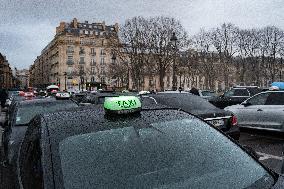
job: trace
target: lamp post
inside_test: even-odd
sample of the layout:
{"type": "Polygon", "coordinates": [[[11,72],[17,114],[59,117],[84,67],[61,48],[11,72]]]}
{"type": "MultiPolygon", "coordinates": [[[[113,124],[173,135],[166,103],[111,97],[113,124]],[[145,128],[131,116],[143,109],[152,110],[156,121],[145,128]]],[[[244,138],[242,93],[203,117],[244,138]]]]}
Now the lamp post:
{"type": "Polygon", "coordinates": [[[65,91],[67,91],[67,72],[64,72],[65,84],[65,91]]]}
{"type": "Polygon", "coordinates": [[[173,67],[173,71],[172,86],[172,90],[177,90],[177,84],[176,69],[176,59],[177,43],[177,38],[175,33],[174,31],[170,39],[170,40],[174,46],[174,54],[173,67]]]}

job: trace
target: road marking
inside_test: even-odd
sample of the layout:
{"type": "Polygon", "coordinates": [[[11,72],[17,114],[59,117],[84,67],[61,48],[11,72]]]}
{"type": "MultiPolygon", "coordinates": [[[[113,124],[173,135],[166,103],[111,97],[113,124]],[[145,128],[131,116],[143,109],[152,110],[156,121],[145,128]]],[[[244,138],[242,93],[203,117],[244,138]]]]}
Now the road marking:
{"type": "Polygon", "coordinates": [[[268,159],[272,159],[283,160],[284,158],[284,157],[278,156],[273,155],[260,152],[256,152],[258,155],[263,156],[259,158],[260,161],[268,159]]]}

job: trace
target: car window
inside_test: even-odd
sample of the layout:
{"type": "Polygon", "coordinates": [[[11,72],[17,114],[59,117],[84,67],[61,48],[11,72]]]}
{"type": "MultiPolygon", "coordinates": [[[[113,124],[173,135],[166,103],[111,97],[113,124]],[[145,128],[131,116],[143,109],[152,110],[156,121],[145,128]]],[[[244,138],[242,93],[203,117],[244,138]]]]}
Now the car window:
{"type": "Polygon", "coordinates": [[[264,105],[266,102],[267,98],[269,95],[269,93],[262,93],[260,94],[259,94],[247,100],[247,102],[251,104],[252,105],[264,105]]]}
{"type": "Polygon", "coordinates": [[[164,188],[225,188],[229,186],[232,188],[246,188],[252,186],[259,188],[267,188],[271,186],[274,181],[267,171],[236,145],[223,135],[216,130],[205,123],[197,119],[183,119],[179,120],[150,123],[148,127],[137,127],[134,125],[127,127],[107,130],[68,137],[61,141],[59,145],[59,152],[64,185],[65,188],[164,188]]]}
{"type": "Polygon", "coordinates": [[[216,96],[216,94],[214,92],[210,91],[203,91],[201,92],[203,96],[216,96]]]}
{"type": "Polygon", "coordinates": [[[50,112],[53,112],[61,110],[69,109],[74,107],[78,107],[79,106],[75,103],[71,101],[68,102],[70,103],[64,102],[65,103],[58,101],[58,103],[44,103],[26,104],[21,106],[17,109],[16,118],[16,125],[19,125],[28,124],[30,120],[38,114],[50,112]]]}
{"type": "Polygon", "coordinates": [[[235,89],[234,92],[234,96],[249,96],[249,93],[247,89],[235,89]]]}
{"type": "Polygon", "coordinates": [[[265,101],[265,105],[284,105],[284,92],[280,92],[278,93],[270,93],[270,94],[267,98],[266,103],[265,101]]]}
{"type": "Polygon", "coordinates": [[[224,95],[225,97],[229,97],[234,95],[234,89],[232,89],[227,91],[224,93],[224,95]]]}

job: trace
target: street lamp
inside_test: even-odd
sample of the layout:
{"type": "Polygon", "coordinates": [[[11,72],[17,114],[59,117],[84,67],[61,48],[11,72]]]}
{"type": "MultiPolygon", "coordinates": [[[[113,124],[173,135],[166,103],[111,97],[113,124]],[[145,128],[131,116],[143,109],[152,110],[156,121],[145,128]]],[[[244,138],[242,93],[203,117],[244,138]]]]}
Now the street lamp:
{"type": "Polygon", "coordinates": [[[177,84],[176,69],[176,59],[177,43],[177,38],[175,33],[174,31],[170,39],[171,42],[174,46],[174,54],[173,67],[173,71],[172,86],[172,90],[176,90],[177,88],[177,84]]]}
{"type": "Polygon", "coordinates": [[[67,72],[64,72],[65,82],[65,91],[67,91],[67,72]]]}

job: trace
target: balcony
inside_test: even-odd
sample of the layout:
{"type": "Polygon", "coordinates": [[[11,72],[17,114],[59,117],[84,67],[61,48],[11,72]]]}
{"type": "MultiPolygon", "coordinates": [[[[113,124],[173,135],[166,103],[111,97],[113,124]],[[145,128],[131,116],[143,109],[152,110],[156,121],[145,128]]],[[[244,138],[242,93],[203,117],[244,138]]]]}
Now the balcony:
{"type": "Polygon", "coordinates": [[[69,65],[73,65],[74,63],[74,61],[72,60],[67,60],[66,64],[69,65]]]}
{"type": "Polygon", "coordinates": [[[90,66],[96,66],[96,62],[92,62],[91,61],[90,66]]]}
{"type": "Polygon", "coordinates": [[[84,55],[85,53],[85,51],[81,50],[79,51],[79,55],[84,55]]]}
{"type": "Polygon", "coordinates": [[[85,64],[85,61],[81,61],[80,59],[79,64],[85,64]]]}
{"type": "Polygon", "coordinates": [[[90,56],[96,56],[96,52],[90,52],[90,54],[89,52],[90,56]]]}

